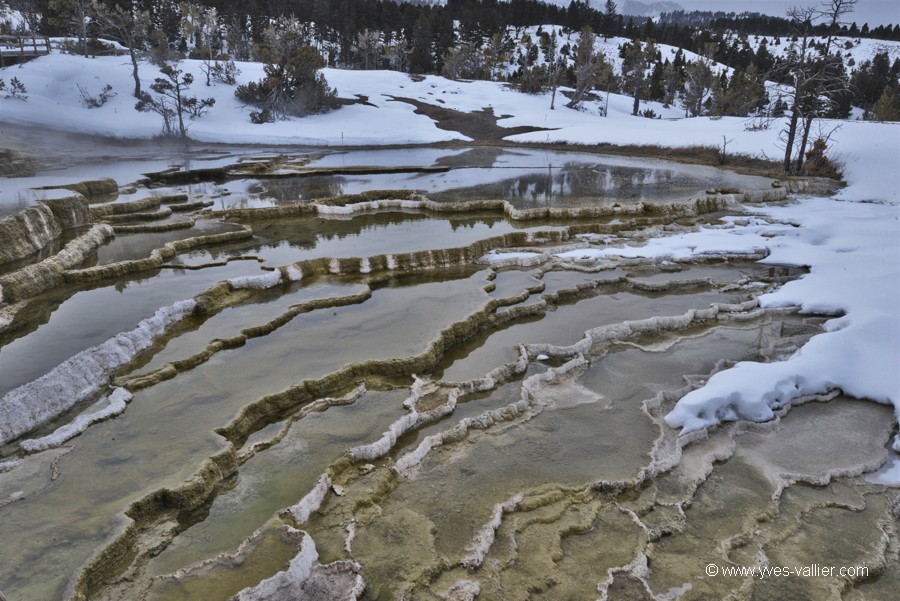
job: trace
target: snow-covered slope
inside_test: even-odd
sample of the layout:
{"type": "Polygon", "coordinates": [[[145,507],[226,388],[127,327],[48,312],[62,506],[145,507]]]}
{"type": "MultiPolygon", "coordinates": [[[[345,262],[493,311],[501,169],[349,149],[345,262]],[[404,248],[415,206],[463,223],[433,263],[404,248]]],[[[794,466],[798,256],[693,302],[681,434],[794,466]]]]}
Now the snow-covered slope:
{"type": "MultiPolygon", "coordinates": [[[[234,86],[219,84],[209,87],[200,82],[200,62],[185,60],[180,67],[198,77],[189,93],[217,100],[207,114],[189,123],[189,137],[210,142],[323,145],[373,145],[423,143],[468,139],[461,133],[439,129],[430,118],[415,113],[414,106],[394,99],[406,97],[460,112],[491,108],[503,127],[532,126],[542,130],[512,137],[514,141],[631,144],[674,146],[720,146],[727,140],[727,151],[776,158],[783,153],[777,137],[783,125],[777,121],[765,130],[749,131],[747,118],[684,118],[682,109],[665,109],[658,103],[641,103],[665,118],[657,120],[631,116],[632,98],[613,94],[609,100],[609,117],[600,117],[606,98],[585,102],[581,110],[566,109],[558,99],[556,110],[550,110],[550,94],[523,94],[503,84],[484,81],[455,81],[433,75],[418,79],[393,71],[323,70],[327,79],[343,98],[366,98],[362,102],[325,114],[261,125],[251,124],[248,109],[234,97],[234,86]]],[[[0,122],[39,126],[125,138],[151,138],[161,133],[159,116],[135,111],[130,66],[126,57],[106,57],[91,59],[54,53],[22,65],[0,70],[0,78],[17,77],[28,89],[28,101],[0,98],[0,122]],[[117,95],[101,108],[83,108],[78,85],[95,95],[108,83],[117,95]]],[[[845,197],[897,199],[900,192],[892,162],[899,155],[898,126],[861,122],[828,122],[827,127],[841,126],[832,136],[837,156],[846,162],[846,178],[853,186],[844,192],[845,197]],[[877,165],[881,171],[868,171],[877,165]]],[[[261,64],[240,62],[240,83],[262,78],[261,64]]],[[[159,73],[153,65],[143,62],[140,71],[145,89],[159,73]]],[[[614,46],[615,38],[605,43],[614,46]]]]}

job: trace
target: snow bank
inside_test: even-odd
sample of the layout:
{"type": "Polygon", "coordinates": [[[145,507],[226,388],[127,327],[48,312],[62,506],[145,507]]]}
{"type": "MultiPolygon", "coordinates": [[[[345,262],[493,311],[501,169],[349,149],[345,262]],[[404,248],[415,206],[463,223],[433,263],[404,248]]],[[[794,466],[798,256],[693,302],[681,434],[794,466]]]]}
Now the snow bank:
{"type": "MultiPolygon", "coordinates": [[[[813,197],[788,207],[769,207],[761,211],[780,223],[735,228],[736,239],[752,241],[760,235],[772,236],[768,243],[771,253],[764,263],[810,265],[810,274],[758,299],[762,307],[800,306],[804,313],[844,314],[826,323],[827,332],[814,337],[787,361],[766,364],[743,362],[712,377],[705,386],[684,396],[666,417],[667,424],[690,432],[725,420],[746,419],[758,421],[772,418],[772,411],[798,397],[837,388],[853,396],[893,405],[900,420],[900,373],[896,367],[900,351],[900,236],[900,207],[896,204],[851,203],[813,197]]],[[[665,239],[655,241],[648,251],[658,252],[665,247],[665,239]]],[[[893,445],[900,450],[900,438],[893,445]]]]}
{"type": "MultiPolygon", "coordinates": [[[[488,108],[505,117],[497,123],[503,127],[532,126],[542,130],[510,137],[512,141],[581,143],[591,145],[601,143],[679,147],[698,145],[718,147],[727,139],[729,152],[758,156],[777,157],[783,153],[778,136],[786,123],[775,120],[767,130],[747,131],[747,118],[683,118],[681,109],[665,109],[658,103],[643,103],[666,118],[652,119],[631,116],[632,97],[610,94],[608,117],[599,117],[607,99],[586,101],[580,111],[560,106],[550,111],[550,94],[523,94],[502,83],[483,81],[455,81],[434,75],[414,79],[400,72],[323,69],[326,79],[345,98],[365,96],[368,103],[348,105],[329,113],[256,126],[249,121],[249,109],[234,98],[234,86],[218,84],[209,88],[196,86],[193,92],[215,98],[216,103],[205,116],[190,122],[189,137],[203,142],[326,145],[364,145],[419,144],[468,139],[460,133],[438,129],[433,119],[415,113],[415,107],[394,97],[405,97],[459,111],[478,111],[488,108]]],[[[128,91],[132,86],[130,67],[118,57],[84,58],[56,53],[25,63],[15,73],[29,88],[28,102],[3,101],[0,121],[125,138],[150,138],[159,134],[160,124],[157,114],[136,112],[128,91]],[[102,107],[88,110],[82,106],[78,85],[86,86],[90,92],[107,83],[120,92],[102,107]]],[[[894,167],[900,147],[897,124],[824,121],[824,132],[841,125],[831,138],[833,153],[846,164],[845,177],[852,186],[843,198],[900,199],[900,174],[894,167]],[[868,170],[869,160],[879,164],[880,171],[868,170]]],[[[239,63],[241,84],[263,77],[261,63],[239,63]]],[[[142,62],[139,74],[147,87],[159,73],[155,66],[142,62]]],[[[200,61],[186,60],[180,64],[185,72],[200,74],[200,61]]],[[[604,46],[615,47],[623,41],[614,39],[604,46]]],[[[330,209],[335,213],[349,211],[338,207],[330,209]]],[[[617,52],[609,52],[616,61],[617,52]]]]}
{"type": "Polygon", "coordinates": [[[118,334],[100,345],[84,350],[59,365],[43,376],[8,392],[0,401],[0,446],[71,409],[79,402],[88,399],[100,391],[114,371],[131,360],[141,351],[149,347],[171,325],[187,317],[194,311],[196,304],[195,300],[184,300],[157,310],[153,316],[142,321],[132,330],[118,334]]]}

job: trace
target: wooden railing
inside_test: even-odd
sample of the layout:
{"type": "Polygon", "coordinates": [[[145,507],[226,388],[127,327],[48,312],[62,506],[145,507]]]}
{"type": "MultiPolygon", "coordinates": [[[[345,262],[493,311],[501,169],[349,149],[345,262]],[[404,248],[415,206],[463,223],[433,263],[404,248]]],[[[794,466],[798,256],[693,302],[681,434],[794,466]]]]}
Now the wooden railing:
{"type": "Polygon", "coordinates": [[[4,67],[8,64],[15,64],[31,58],[48,54],[51,52],[50,40],[46,37],[35,36],[0,36],[0,67],[4,67]]]}

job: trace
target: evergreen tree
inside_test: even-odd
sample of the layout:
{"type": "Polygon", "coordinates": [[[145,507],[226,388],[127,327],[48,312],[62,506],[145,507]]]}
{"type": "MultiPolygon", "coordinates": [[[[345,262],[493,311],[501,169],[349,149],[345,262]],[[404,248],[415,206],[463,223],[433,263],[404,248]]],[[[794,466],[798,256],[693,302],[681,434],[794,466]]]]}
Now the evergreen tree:
{"type": "Polygon", "coordinates": [[[317,112],[323,112],[336,108],[336,92],[329,87],[320,70],[326,63],[319,52],[308,44],[308,33],[299,23],[284,20],[281,30],[270,26],[266,32],[264,42],[258,50],[260,57],[265,63],[264,70],[265,76],[261,81],[238,86],[234,94],[242,101],[259,107],[262,111],[251,113],[251,120],[260,123],[290,116],[300,116],[317,112]]]}
{"type": "Polygon", "coordinates": [[[596,36],[589,26],[585,26],[581,31],[575,54],[574,68],[575,72],[575,90],[571,99],[566,105],[569,108],[577,108],[589,92],[594,88],[597,79],[601,72],[604,61],[603,55],[595,50],[596,36]]]}
{"type": "Polygon", "coordinates": [[[875,104],[872,113],[872,119],[879,121],[900,121],[900,100],[895,93],[893,87],[887,86],[879,99],[875,104]]]}
{"type": "Polygon", "coordinates": [[[657,60],[654,64],[647,86],[647,100],[663,101],[665,97],[665,88],[664,84],[665,74],[665,65],[657,60]]]}
{"type": "Polygon", "coordinates": [[[89,55],[89,39],[93,37],[91,24],[95,17],[95,6],[91,0],[50,0],[48,4],[48,22],[54,26],[65,35],[73,34],[77,37],[82,54],[86,59],[89,55]]]}
{"type": "Polygon", "coordinates": [[[622,68],[622,86],[624,92],[633,96],[632,116],[638,114],[640,100],[642,99],[646,86],[645,70],[646,66],[646,54],[639,40],[635,39],[631,43],[624,46],[622,52],[623,63],[622,68]]]}
{"type": "Polygon", "coordinates": [[[410,68],[413,73],[425,73],[433,71],[435,62],[432,47],[432,41],[431,22],[427,15],[423,12],[416,21],[412,31],[411,48],[411,63],[410,68]]]}
{"type": "Polygon", "coordinates": [[[701,58],[687,65],[685,69],[685,76],[684,91],[682,100],[685,111],[685,116],[695,117],[703,114],[706,101],[712,97],[717,81],[711,69],[709,59],[701,58]]]}
{"type": "Polygon", "coordinates": [[[768,98],[763,79],[754,65],[750,65],[745,71],[736,71],[726,85],[722,85],[715,91],[716,98],[714,103],[719,114],[729,116],[746,116],[767,106],[768,98]]]}

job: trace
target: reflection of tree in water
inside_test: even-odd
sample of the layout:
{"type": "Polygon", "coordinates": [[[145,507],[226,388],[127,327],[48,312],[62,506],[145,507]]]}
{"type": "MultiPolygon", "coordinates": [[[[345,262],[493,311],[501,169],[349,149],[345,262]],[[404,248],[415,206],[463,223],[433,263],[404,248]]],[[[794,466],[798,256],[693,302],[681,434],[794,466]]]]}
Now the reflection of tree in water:
{"type": "Polygon", "coordinates": [[[488,226],[488,228],[492,228],[496,223],[505,221],[504,219],[493,216],[485,216],[483,217],[472,217],[464,219],[448,219],[451,230],[455,232],[459,229],[464,228],[473,228],[481,224],[488,226]]]}
{"type": "MultiPolygon", "coordinates": [[[[408,183],[417,188],[430,190],[428,196],[437,201],[456,201],[470,199],[507,199],[520,208],[540,207],[550,202],[570,199],[591,201],[604,200],[647,200],[669,198],[699,191],[715,183],[708,177],[655,166],[623,166],[578,160],[555,165],[550,162],[544,167],[471,167],[483,178],[485,172],[498,178],[494,181],[459,187],[443,187],[433,174],[411,175],[408,183]],[[425,181],[420,186],[413,183],[417,181],[425,181]]],[[[377,179],[325,175],[305,178],[297,177],[259,181],[248,188],[250,193],[279,204],[331,197],[342,194],[378,188],[377,179]]],[[[464,158],[467,153],[455,158],[464,162],[477,159],[483,162],[485,151],[478,149],[479,156],[464,158]]],[[[398,187],[397,180],[381,186],[398,187]]]]}
{"type": "Polygon", "coordinates": [[[486,148],[476,148],[470,149],[460,154],[441,157],[435,161],[435,165],[456,168],[484,167],[489,168],[493,166],[501,155],[507,155],[516,154],[505,149],[485,147],[486,148]]]}
{"type": "Polygon", "coordinates": [[[652,168],[613,166],[579,161],[566,163],[559,166],[549,164],[545,167],[532,169],[513,169],[520,174],[492,182],[461,188],[431,193],[434,199],[456,200],[470,198],[495,198],[508,200],[521,208],[542,206],[549,202],[570,199],[612,199],[617,200],[653,198],[671,191],[672,183],[683,189],[687,184],[692,185],[695,178],[684,178],[671,170],[652,168]]]}
{"type": "MultiPolygon", "coordinates": [[[[348,217],[306,217],[257,222],[253,222],[254,240],[234,244],[224,248],[210,247],[204,251],[214,262],[238,254],[249,255],[259,254],[266,249],[286,245],[305,251],[310,251],[327,241],[341,240],[352,237],[363,237],[368,233],[400,226],[411,222],[433,220],[433,217],[420,213],[395,211],[391,212],[364,214],[348,217]]],[[[486,214],[445,220],[453,232],[461,228],[473,228],[481,224],[491,227],[496,223],[505,222],[501,217],[486,214]]]]}
{"type": "Polygon", "coordinates": [[[337,196],[343,193],[347,179],[339,176],[316,176],[312,177],[297,177],[261,180],[248,188],[248,192],[263,198],[275,200],[277,204],[286,203],[294,203],[300,200],[307,200],[337,196]]]}

